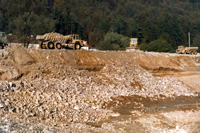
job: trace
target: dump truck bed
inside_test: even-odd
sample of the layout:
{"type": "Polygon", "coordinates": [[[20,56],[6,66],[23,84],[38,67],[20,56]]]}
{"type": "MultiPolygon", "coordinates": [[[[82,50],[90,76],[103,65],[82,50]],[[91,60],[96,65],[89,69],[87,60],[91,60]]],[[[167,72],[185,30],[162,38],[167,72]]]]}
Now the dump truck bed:
{"type": "Polygon", "coordinates": [[[36,40],[45,41],[50,40],[54,41],[58,41],[63,43],[67,42],[65,41],[70,38],[70,35],[66,36],[61,35],[63,34],[55,33],[49,33],[42,35],[38,35],[36,36],[36,40]]]}
{"type": "Polygon", "coordinates": [[[198,47],[187,47],[184,49],[189,50],[198,50],[198,47]]]}

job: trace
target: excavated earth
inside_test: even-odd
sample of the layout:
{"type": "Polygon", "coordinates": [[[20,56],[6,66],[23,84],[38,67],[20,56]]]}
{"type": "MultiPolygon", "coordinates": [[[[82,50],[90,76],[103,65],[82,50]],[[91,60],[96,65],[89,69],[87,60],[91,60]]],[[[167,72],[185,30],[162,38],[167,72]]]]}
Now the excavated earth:
{"type": "Polygon", "coordinates": [[[182,55],[163,53],[153,53],[138,51],[90,51],[82,50],[78,51],[68,50],[53,50],[31,49],[26,49],[20,46],[15,46],[0,51],[0,132],[200,132],[200,55],[182,55]]]}

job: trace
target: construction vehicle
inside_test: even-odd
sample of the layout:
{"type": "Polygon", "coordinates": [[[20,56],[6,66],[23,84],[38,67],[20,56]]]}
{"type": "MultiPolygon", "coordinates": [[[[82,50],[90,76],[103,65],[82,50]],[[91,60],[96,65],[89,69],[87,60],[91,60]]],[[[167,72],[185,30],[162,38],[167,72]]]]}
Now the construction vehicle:
{"type": "Polygon", "coordinates": [[[139,49],[138,46],[138,38],[130,38],[130,46],[125,49],[133,49],[134,50],[139,49]]]}
{"type": "Polygon", "coordinates": [[[177,48],[176,53],[181,54],[191,54],[194,55],[192,54],[197,55],[197,53],[198,47],[188,47],[182,46],[178,46],[178,50],[177,48]]]}
{"type": "Polygon", "coordinates": [[[4,49],[4,47],[8,46],[7,41],[7,37],[5,33],[6,32],[0,32],[0,49],[4,49]]]}
{"type": "Polygon", "coordinates": [[[61,35],[63,34],[57,33],[47,33],[43,35],[38,35],[36,36],[36,40],[37,40],[41,41],[40,48],[43,49],[56,49],[54,48],[58,49],[67,48],[78,50],[82,48],[81,47],[87,46],[87,41],[81,40],[79,39],[79,35],[77,34],[73,34],[65,36],[61,35]]]}

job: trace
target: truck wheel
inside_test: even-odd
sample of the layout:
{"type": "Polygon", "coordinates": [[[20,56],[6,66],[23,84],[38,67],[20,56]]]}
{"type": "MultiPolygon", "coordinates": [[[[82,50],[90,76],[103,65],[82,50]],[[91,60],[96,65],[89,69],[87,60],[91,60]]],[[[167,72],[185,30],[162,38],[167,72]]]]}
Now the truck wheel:
{"type": "Polygon", "coordinates": [[[56,43],[56,47],[57,49],[61,49],[62,48],[62,44],[60,43],[56,43]]]}
{"type": "Polygon", "coordinates": [[[42,42],[40,45],[41,50],[42,49],[46,49],[46,45],[42,42]]]}
{"type": "Polygon", "coordinates": [[[79,43],[75,43],[75,50],[80,50],[81,49],[81,45],[79,43]]]}
{"type": "Polygon", "coordinates": [[[48,42],[47,47],[48,45],[48,49],[54,49],[54,43],[52,42],[48,42]]]}

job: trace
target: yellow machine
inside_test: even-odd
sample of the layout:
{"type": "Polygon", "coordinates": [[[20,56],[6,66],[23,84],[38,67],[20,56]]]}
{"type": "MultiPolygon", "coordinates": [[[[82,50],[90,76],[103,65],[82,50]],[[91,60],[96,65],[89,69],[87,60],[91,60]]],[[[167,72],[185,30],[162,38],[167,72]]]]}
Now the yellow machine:
{"type": "Polygon", "coordinates": [[[138,38],[130,38],[130,46],[127,48],[125,49],[138,49],[138,38]]]}
{"type": "Polygon", "coordinates": [[[134,48],[138,48],[138,38],[131,38],[130,41],[130,47],[134,48]]]}
{"type": "Polygon", "coordinates": [[[197,53],[198,47],[188,47],[182,46],[178,46],[178,50],[177,48],[176,53],[181,54],[192,54],[196,55],[197,53]]]}
{"type": "Polygon", "coordinates": [[[77,50],[81,49],[81,47],[87,46],[87,41],[81,40],[79,39],[79,35],[77,34],[73,34],[65,36],[61,35],[63,34],[55,33],[47,33],[43,35],[37,35],[36,38],[37,40],[41,41],[40,48],[43,49],[56,49],[54,48],[60,49],[65,48],[69,48],[77,50]]]}

